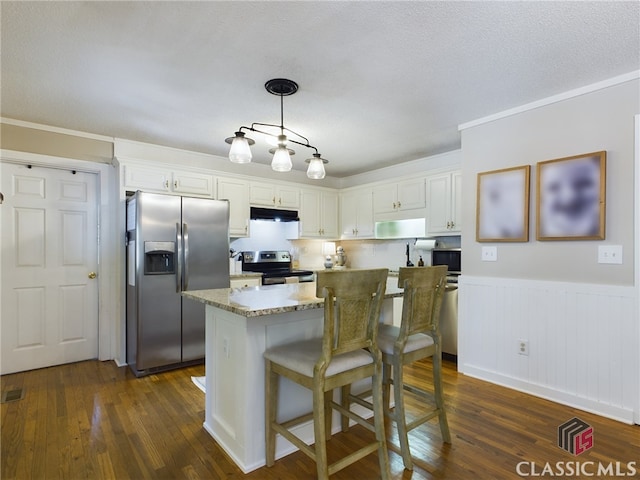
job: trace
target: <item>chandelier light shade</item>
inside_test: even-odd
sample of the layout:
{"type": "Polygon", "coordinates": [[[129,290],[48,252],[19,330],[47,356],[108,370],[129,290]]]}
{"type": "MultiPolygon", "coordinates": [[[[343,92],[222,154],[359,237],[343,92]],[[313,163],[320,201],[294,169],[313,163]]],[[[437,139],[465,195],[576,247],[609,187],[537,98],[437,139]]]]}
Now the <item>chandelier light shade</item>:
{"type": "Polygon", "coordinates": [[[249,146],[255,143],[252,139],[246,138],[244,132],[235,132],[235,137],[232,138],[231,146],[229,154],[229,157],[232,162],[240,164],[250,163],[252,158],[252,154],[249,146]]]}
{"type": "Polygon", "coordinates": [[[315,153],[312,158],[306,160],[309,165],[307,170],[307,174],[308,178],[315,179],[322,179],[325,177],[326,171],[325,173],[324,163],[327,163],[327,161],[321,158],[320,154],[315,153]]]}
{"type": "Polygon", "coordinates": [[[288,147],[289,142],[309,148],[314,150],[313,158],[306,160],[308,164],[307,176],[312,179],[323,179],[326,173],[324,166],[328,161],[322,158],[316,147],[310,144],[307,138],[285,127],[283,119],[283,97],[291,95],[297,92],[298,86],[296,82],[286,79],[273,79],[265,82],[265,89],[270,93],[280,97],[280,125],[263,123],[252,123],[250,127],[242,126],[235,132],[234,136],[225,139],[226,143],[230,144],[229,158],[231,162],[241,164],[250,163],[252,159],[250,146],[255,144],[254,140],[245,136],[244,130],[259,133],[268,137],[277,139],[277,147],[269,150],[273,155],[271,166],[274,171],[287,172],[292,169],[291,155],[296,153],[288,147]],[[273,130],[272,132],[266,130],[273,130]]]}
{"type": "Polygon", "coordinates": [[[289,151],[285,146],[281,145],[275,150],[273,158],[271,164],[272,170],[279,172],[286,172],[291,171],[292,167],[292,162],[291,157],[289,151]]]}

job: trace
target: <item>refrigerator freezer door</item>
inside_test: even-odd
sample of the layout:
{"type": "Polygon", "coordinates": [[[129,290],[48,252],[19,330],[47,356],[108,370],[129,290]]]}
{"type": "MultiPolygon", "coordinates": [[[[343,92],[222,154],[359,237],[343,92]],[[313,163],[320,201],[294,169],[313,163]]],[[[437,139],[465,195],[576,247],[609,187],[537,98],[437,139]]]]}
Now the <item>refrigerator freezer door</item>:
{"type": "MultiPolygon", "coordinates": [[[[229,255],[229,233],[228,229],[229,211],[228,201],[182,197],[182,224],[184,257],[183,274],[183,290],[194,290],[224,288],[229,287],[228,259],[229,255]]],[[[204,358],[205,305],[192,300],[182,299],[182,362],[204,358]]]]}
{"type": "MultiPolygon", "coordinates": [[[[137,354],[135,360],[135,369],[140,371],[181,362],[181,344],[175,340],[181,337],[181,294],[176,291],[176,273],[158,274],[146,274],[140,266],[144,264],[145,242],[176,242],[176,223],[181,224],[181,197],[138,192],[136,228],[137,232],[136,252],[138,261],[137,278],[137,312],[136,333],[137,354]]],[[[181,261],[176,254],[176,262],[181,261]]]]}

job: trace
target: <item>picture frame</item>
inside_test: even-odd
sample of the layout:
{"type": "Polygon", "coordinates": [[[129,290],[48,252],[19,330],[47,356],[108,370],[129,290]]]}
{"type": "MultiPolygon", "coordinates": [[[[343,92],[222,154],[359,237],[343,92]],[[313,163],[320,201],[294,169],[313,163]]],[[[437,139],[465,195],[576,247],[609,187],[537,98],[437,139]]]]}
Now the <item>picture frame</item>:
{"type": "Polygon", "coordinates": [[[536,219],[536,237],[538,241],[557,240],[605,240],[606,150],[551,160],[537,163],[536,196],[537,200],[536,219]]]}
{"type": "Polygon", "coordinates": [[[530,166],[525,165],[516,167],[478,173],[477,180],[476,227],[476,242],[527,242],[529,238],[530,166]]]}
{"type": "Polygon", "coordinates": [[[607,152],[601,151],[538,162],[537,167],[536,196],[536,239],[541,241],[550,240],[605,240],[605,214],[606,174],[607,152]]]}

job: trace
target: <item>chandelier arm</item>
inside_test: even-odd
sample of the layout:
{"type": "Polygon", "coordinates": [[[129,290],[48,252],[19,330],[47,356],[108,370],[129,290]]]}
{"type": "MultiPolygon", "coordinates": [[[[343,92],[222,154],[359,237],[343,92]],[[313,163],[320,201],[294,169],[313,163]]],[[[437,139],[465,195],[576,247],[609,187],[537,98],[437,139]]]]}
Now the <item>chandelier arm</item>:
{"type": "Polygon", "coordinates": [[[255,128],[255,126],[265,126],[270,127],[281,128],[288,132],[292,133],[297,136],[298,136],[306,141],[306,143],[303,143],[290,138],[287,139],[287,141],[312,149],[318,154],[317,148],[310,144],[307,138],[285,127],[281,127],[280,125],[271,124],[255,122],[250,127],[242,126],[239,129],[240,132],[243,129],[269,136],[274,138],[278,138],[278,135],[255,128]]]}
{"type": "Polygon", "coordinates": [[[317,148],[313,146],[308,143],[302,143],[292,139],[288,139],[288,141],[314,150],[317,155],[318,151],[317,148]]]}
{"type": "Polygon", "coordinates": [[[306,144],[310,146],[310,143],[308,139],[302,135],[285,127],[281,127],[282,129],[299,137],[305,140],[306,144]]]}
{"type": "MultiPolygon", "coordinates": [[[[251,127],[240,127],[242,128],[246,128],[252,131],[254,131],[275,137],[279,136],[277,135],[266,132],[261,131],[254,128],[256,125],[260,126],[264,126],[277,128],[287,132],[291,133],[305,141],[305,143],[295,142],[301,145],[309,146],[312,148],[308,139],[304,136],[286,127],[280,126],[282,125],[270,124],[266,123],[254,122],[251,127]]],[[[295,141],[291,139],[287,140],[295,141]]]]}

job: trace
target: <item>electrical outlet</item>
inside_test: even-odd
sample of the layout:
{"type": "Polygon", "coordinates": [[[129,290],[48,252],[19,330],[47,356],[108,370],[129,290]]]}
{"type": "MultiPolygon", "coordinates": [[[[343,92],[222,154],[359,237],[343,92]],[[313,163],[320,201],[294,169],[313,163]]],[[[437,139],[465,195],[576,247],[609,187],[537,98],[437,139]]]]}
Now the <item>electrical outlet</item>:
{"type": "Polygon", "coordinates": [[[518,340],[518,354],[526,356],[530,355],[529,354],[529,345],[527,340],[518,340]]]}
{"type": "Polygon", "coordinates": [[[482,261],[497,261],[497,247],[495,246],[483,246],[482,249],[481,253],[481,257],[482,261]]]}

